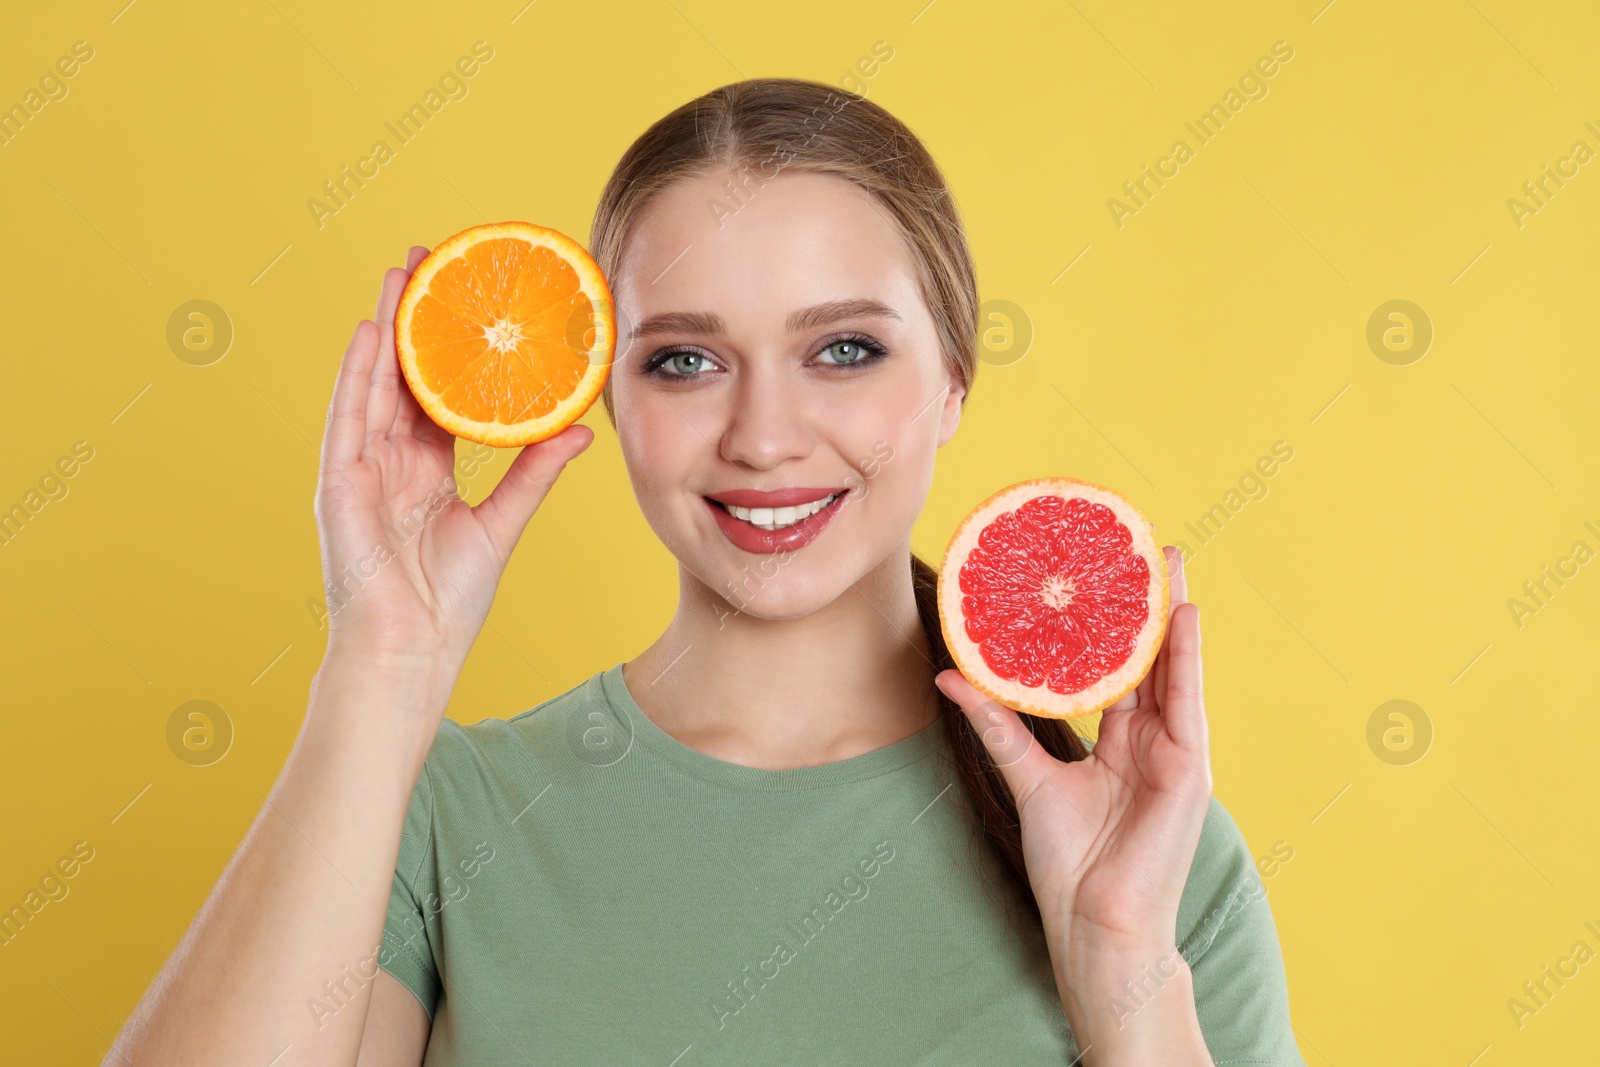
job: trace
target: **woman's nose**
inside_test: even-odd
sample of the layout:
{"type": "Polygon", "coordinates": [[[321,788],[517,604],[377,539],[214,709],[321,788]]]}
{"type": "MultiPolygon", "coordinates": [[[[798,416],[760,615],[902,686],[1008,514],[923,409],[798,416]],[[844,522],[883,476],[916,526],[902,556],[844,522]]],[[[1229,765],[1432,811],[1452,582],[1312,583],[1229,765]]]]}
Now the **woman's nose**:
{"type": "Polygon", "coordinates": [[[813,450],[816,437],[812,411],[800,383],[785,378],[780,370],[768,368],[747,371],[726,395],[730,406],[726,414],[719,449],[723,459],[757,469],[772,469],[791,459],[803,459],[813,450]]]}

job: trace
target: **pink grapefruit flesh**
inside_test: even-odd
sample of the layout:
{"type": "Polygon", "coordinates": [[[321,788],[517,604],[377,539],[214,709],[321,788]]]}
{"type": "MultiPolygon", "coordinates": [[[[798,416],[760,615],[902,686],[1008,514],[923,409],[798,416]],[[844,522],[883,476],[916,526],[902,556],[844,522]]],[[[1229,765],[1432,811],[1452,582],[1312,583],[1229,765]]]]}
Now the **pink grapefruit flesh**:
{"type": "Polygon", "coordinates": [[[942,631],[958,668],[980,692],[1014,710],[1041,717],[1072,719],[1102,710],[1133,689],[1151,668],[1165,634],[1170,609],[1165,557],[1150,523],[1126,499],[1104,487],[1072,479],[1046,478],[1017,483],[989,497],[969,514],[953,535],[937,580],[942,631]]]}

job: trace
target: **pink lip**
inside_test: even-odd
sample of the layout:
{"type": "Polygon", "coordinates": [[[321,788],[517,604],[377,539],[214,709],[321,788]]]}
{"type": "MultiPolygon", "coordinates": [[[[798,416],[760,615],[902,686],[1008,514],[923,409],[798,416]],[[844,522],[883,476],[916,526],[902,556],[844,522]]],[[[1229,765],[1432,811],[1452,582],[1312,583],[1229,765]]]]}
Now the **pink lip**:
{"type": "Polygon", "coordinates": [[[840,492],[839,497],[822,510],[787,528],[768,531],[736,518],[712,498],[704,498],[719,528],[736,547],[752,553],[771,554],[783,551],[795,551],[814,540],[832,520],[850,494],[841,490],[791,490],[765,494],[767,498],[807,494],[792,503],[775,504],[767,503],[745,504],[742,499],[761,498],[763,494],[745,490],[719,495],[718,499],[725,499],[739,507],[764,507],[787,506],[823,498],[833,492],[840,492]]]}

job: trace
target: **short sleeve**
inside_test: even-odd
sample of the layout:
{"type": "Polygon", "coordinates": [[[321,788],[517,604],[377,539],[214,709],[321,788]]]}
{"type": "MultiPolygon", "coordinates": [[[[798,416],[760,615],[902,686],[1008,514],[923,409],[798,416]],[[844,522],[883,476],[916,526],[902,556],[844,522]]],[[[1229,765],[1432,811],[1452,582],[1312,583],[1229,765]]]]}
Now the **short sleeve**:
{"type": "Polygon", "coordinates": [[[437,913],[437,894],[429,883],[436,869],[432,854],[436,843],[433,831],[434,797],[429,765],[434,761],[427,759],[410,798],[404,822],[379,955],[380,966],[403,984],[418,998],[432,1020],[437,1006],[441,984],[427,920],[437,913]],[[433,903],[435,911],[425,918],[423,902],[433,903]]]}
{"type": "Polygon", "coordinates": [[[1305,1067],[1291,1027],[1285,967],[1265,888],[1245,839],[1226,809],[1214,796],[1210,801],[1190,873],[1180,903],[1177,927],[1180,952],[1190,966],[1199,1022],[1210,1053],[1217,1067],[1248,1064],[1257,1067],[1305,1067]]]}

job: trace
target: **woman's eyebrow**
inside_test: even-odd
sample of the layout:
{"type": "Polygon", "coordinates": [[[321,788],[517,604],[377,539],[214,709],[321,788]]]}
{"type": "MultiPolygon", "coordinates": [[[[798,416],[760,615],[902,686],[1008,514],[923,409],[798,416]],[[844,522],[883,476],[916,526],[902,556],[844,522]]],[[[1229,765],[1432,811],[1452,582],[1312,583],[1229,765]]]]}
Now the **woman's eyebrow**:
{"type": "MultiPolygon", "coordinates": [[[[785,327],[791,333],[814,328],[846,318],[872,316],[901,319],[900,315],[891,307],[877,300],[861,298],[832,301],[797,310],[788,316],[785,327]]],[[[684,333],[720,336],[726,334],[726,323],[719,315],[709,312],[667,312],[648,317],[632,331],[631,338],[637,338],[660,333],[684,333]]]]}

